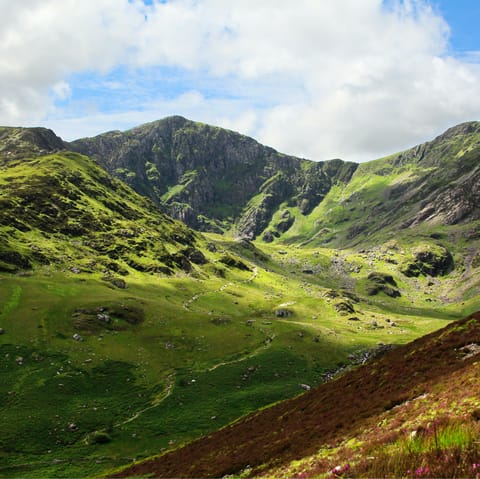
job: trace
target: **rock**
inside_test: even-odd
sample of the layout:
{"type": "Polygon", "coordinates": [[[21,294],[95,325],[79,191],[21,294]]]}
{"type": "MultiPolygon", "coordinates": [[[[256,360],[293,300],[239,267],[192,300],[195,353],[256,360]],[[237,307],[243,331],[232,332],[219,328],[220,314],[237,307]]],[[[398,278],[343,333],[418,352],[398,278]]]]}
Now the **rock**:
{"type": "Polygon", "coordinates": [[[311,275],[315,272],[311,269],[304,269],[303,268],[302,273],[311,275]]]}
{"type": "Polygon", "coordinates": [[[78,429],[77,425],[74,423],[69,423],[68,425],[68,429],[73,432],[77,431],[78,429]]]}
{"type": "Polygon", "coordinates": [[[367,294],[370,296],[376,295],[382,292],[388,296],[394,298],[402,296],[399,290],[394,288],[397,284],[393,277],[388,274],[377,272],[373,272],[368,275],[367,280],[367,294]]]}
{"type": "Polygon", "coordinates": [[[72,267],[71,266],[70,271],[75,274],[80,274],[81,272],[81,270],[77,267],[72,267]]]}
{"type": "Polygon", "coordinates": [[[100,313],[98,314],[97,315],[97,319],[106,323],[110,323],[111,321],[111,319],[109,315],[105,313],[100,313]]]}
{"type": "Polygon", "coordinates": [[[350,321],[360,321],[360,319],[358,317],[354,316],[350,317],[347,319],[350,321]]]}
{"type": "Polygon", "coordinates": [[[76,341],[83,341],[83,337],[81,336],[77,333],[76,333],[71,337],[76,341]]]}
{"type": "Polygon", "coordinates": [[[307,391],[310,391],[311,390],[311,386],[307,384],[302,384],[304,383],[298,385],[303,389],[307,391]]]}
{"type": "Polygon", "coordinates": [[[16,358],[15,361],[18,365],[23,365],[24,358],[20,356],[16,358]]]}
{"type": "Polygon", "coordinates": [[[217,250],[216,245],[213,243],[207,243],[206,247],[209,252],[216,252],[217,250]]]}
{"type": "Polygon", "coordinates": [[[368,275],[367,280],[382,284],[389,284],[396,287],[397,285],[396,281],[394,279],[391,275],[379,272],[372,272],[368,275]]]}
{"type": "Polygon", "coordinates": [[[108,280],[110,281],[109,282],[119,289],[126,289],[127,286],[126,281],[120,278],[112,278],[108,280]]]}
{"type": "Polygon", "coordinates": [[[281,233],[285,233],[293,224],[295,220],[295,217],[291,215],[291,213],[287,210],[285,210],[282,214],[282,220],[275,225],[276,230],[280,232],[281,233]]]}
{"type": "Polygon", "coordinates": [[[3,335],[5,332],[4,328],[0,328],[0,335],[3,335]]]}
{"type": "Polygon", "coordinates": [[[199,265],[203,265],[207,263],[208,261],[204,255],[201,251],[193,248],[191,248],[186,251],[186,255],[189,260],[193,263],[199,265]]]}
{"type": "Polygon", "coordinates": [[[236,268],[242,270],[247,271],[251,271],[251,267],[250,269],[243,261],[228,254],[225,254],[225,255],[221,257],[219,261],[227,266],[236,268]]]}
{"type": "Polygon", "coordinates": [[[264,232],[262,239],[265,243],[269,243],[273,242],[274,238],[274,236],[272,232],[268,230],[264,232]]]}
{"type": "Polygon", "coordinates": [[[285,318],[289,317],[293,315],[293,311],[289,309],[285,308],[279,308],[275,310],[275,316],[281,318],[285,318]]]}
{"type": "Polygon", "coordinates": [[[352,304],[348,301],[340,301],[334,305],[334,308],[336,312],[342,315],[347,315],[355,312],[355,310],[352,304]]]}
{"type": "Polygon", "coordinates": [[[255,320],[251,319],[250,319],[246,321],[246,325],[248,326],[252,326],[255,322],[255,320]]]}

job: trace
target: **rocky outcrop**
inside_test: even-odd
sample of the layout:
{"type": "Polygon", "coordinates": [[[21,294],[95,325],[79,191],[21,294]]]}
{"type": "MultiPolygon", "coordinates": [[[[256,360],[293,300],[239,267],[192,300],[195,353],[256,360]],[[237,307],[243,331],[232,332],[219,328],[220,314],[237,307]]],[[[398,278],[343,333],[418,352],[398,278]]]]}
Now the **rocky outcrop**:
{"type": "Polygon", "coordinates": [[[445,247],[438,245],[423,245],[416,248],[413,252],[413,261],[407,263],[402,270],[402,272],[405,276],[412,277],[417,277],[421,275],[442,276],[452,271],[454,267],[454,261],[452,255],[445,247]]]}
{"type": "Polygon", "coordinates": [[[378,294],[382,292],[388,296],[395,298],[402,296],[400,292],[397,288],[397,283],[391,275],[383,273],[377,272],[373,272],[368,275],[367,280],[367,293],[370,297],[378,294]]]}
{"type": "Polygon", "coordinates": [[[13,159],[39,156],[65,149],[64,142],[51,129],[41,128],[2,127],[0,130],[0,163],[13,159]]]}

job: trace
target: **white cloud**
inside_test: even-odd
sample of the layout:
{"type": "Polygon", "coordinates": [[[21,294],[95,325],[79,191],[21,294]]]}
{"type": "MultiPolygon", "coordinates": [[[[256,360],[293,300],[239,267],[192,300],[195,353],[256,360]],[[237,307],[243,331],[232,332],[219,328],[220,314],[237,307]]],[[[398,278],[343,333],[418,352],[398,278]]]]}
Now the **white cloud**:
{"type": "MultiPolygon", "coordinates": [[[[334,157],[362,160],[389,153],[427,139],[447,127],[459,122],[480,117],[480,72],[475,53],[459,58],[448,57],[449,26],[424,0],[391,1],[388,9],[381,0],[174,0],[145,7],[141,1],[113,0],[25,0],[18,2],[0,0],[0,69],[0,123],[22,122],[27,125],[50,116],[49,124],[68,137],[90,134],[114,128],[122,128],[170,114],[180,114],[200,121],[211,122],[250,134],[282,151],[319,160],[334,157]],[[148,105],[141,105],[133,111],[96,112],[78,119],[61,120],[62,109],[51,115],[51,91],[59,99],[66,100],[75,94],[75,85],[68,82],[68,74],[89,70],[106,72],[120,63],[134,69],[161,65],[180,68],[202,79],[202,85],[212,85],[213,91],[204,92],[200,86],[177,92],[177,98],[165,98],[161,82],[148,105]]],[[[113,94],[121,88],[111,80],[113,94]]]]}

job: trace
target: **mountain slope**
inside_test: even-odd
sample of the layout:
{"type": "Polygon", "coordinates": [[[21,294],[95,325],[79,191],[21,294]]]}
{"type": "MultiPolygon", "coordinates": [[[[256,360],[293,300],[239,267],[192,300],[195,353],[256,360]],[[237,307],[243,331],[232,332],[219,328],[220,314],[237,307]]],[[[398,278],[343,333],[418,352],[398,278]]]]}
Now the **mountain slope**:
{"type": "MultiPolygon", "coordinates": [[[[174,117],[124,133],[109,133],[91,141],[102,144],[113,165],[119,157],[156,172],[146,161],[141,150],[155,139],[170,138],[175,151],[187,152],[173,166],[181,170],[201,164],[182,184],[166,185],[174,207],[190,208],[173,200],[186,201],[209,180],[219,203],[205,203],[201,192],[198,204],[208,205],[207,227],[239,228],[243,233],[270,241],[232,240],[231,234],[198,233],[158,211],[159,206],[113,177],[94,160],[72,151],[48,129],[2,129],[0,145],[0,358],[0,422],[0,473],[8,477],[27,477],[96,476],[112,468],[209,434],[243,415],[296,395],[377,352],[378,344],[403,344],[479,309],[480,261],[475,208],[456,224],[432,226],[426,222],[397,231],[396,226],[416,210],[407,208],[399,220],[395,215],[394,200],[388,203],[390,215],[371,219],[368,235],[346,238],[350,226],[364,218],[342,218],[338,201],[343,191],[357,192],[372,209],[385,188],[380,172],[389,159],[370,164],[375,174],[338,160],[321,164],[284,157],[242,136],[174,117]],[[243,174],[228,176],[228,171],[244,165],[243,174]],[[246,203],[227,203],[230,195],[246,203]],[[136,163],[129,154],[134,150],[139,157],[136,163]],[[387,226],[375,229],[384,220],[387,226]]],[[[142,181],[141,167],[136,177],[128,169],[115,172],[148,189],[154,183],[142,181]]],[[[423,172],[408,159],[408,165],[396,166],[387,180],[398,179],[398,168],[423,172]]],[[[475,170],[475,157],[464,165],[466,174],[475,170]]],[[[445,156],[447,177],[456,160],[445,156]]],[[[438,179],[441,169],[430,169],[438,179]]],[[[471,133],[462,133],[466,143],[471,133]]],[[[439,191],[437,180],[431,192],[439,191]]]]}
{"type": "Polygon", "coordinates": [[[31,267],[32,263],[48,264],[59,263],[70,269],[102,272],[107,276],[128,269],[172,274],[174,269],[192,270],[195,262],[204,263],[204,257],[194,247],[199,238],[184,225],[159,212],[151,202],[135,193],[119,181],[112,178],[90,159],[79,154],[63,151],[53,154],[31,158],[10,159],[10,155],[0,160],[0,221],[2,242],[0,248],[0,269],[7,271],[31,267]]]}
{"type": "Polygon", "coordinates": [[[62,139],[55,135],[54,131],[44,128],[0,127],[0,160],[4,160],[32,156],[37,156],[48,153],[58,151],[64,149],[64,144],[62,139]]]}
{"type": "MultiPolygon", "coordinates": [[[[423,401],[430,403],[431,396],[435,396],[435,408],[428,419],[420,416],[406,427],[418,429],[433,419],[443,419],[449,415],[459,420],[465,412],[473,420],[478,411],[479,380],[478,355],[480,351],[480,312],[388,353],[384,356],[296,398],[281,403],[251,415],[217,432],[172,452],[130,467],[111,477],[123,477],[152,474],[156,477],[219,477],[229,474],[240,474],[244,477],[250,477],[274,467],[277,475],[281,465],[302,457],[310,456],[310,475],[307,464],[302,466],[303,477],[329,472],[328,461],[315,460],[314,454],[352,438],[377,424],[387,411],[388,420],[382,423],[395,422],[394,407],[405,406],[415,399],[418,409],[423,401]],[[468,381],[468,396],[459,391],[455,395],[456,413],[439,408],[443,400],[450,400],[452,378],[461,376],[468,381]]],[[[391,442],[398,438],[392,426],[387,430],[392,433],[391,442]]],[[[385,470],[386,475],[391,475],[392,471],[385,470]]],[[[477,446],[476,459],[480,453],[477,446]]]]}
{"type": "Polygon", "coordinates": [[[71,143],[71,148],[94,157],[108,170],[163,207],[173,216],[198,229],[217,231],[232,229],[238,234],[252,238],[260,236],[266,241],[311,242],[318,245],[327,244],[340,247],[383,240],[398,229],[464,224],[479,220],[480,136],[480,122],[471,122],[456,126],[432,141],[390,157],[357,165],[336,160],[316,163],[281,154],[237,133],[190,121],[180,117],[171,117],[124,132],[112,132],[71,143]]]}
{"type": "MultiPolygon", "coordinates": [[[[253,238],[263,231],[281,204],[285,202],[298,207],[302,214],[308,214],[323,198],[334,184],[348,182],[357,165],[336,160],[316,163],[281,154],[247,137],[234,132],[187,120],[181,117],[171,117],[159,121],[143,125],[125,132],[111,132],[92,138],[81,139],[70,143],[69,148],[93,157],[110,172],[125,181],[140,193],[149,197],[174,217],[197,229],[216,231],[231,228],[234,222],[240,235],[253,238]]],[[[293,218],[284,218],[278,228],[282,232],[292,224],[293,218]]]]}
{"type": "Polygon", "coordinates": [[[430,142],[386,158],[361,164],[355,172],[347,185],[333,189],[327,194],[323,202],[306,218],[301,217],[281,239],[290,242],[306,242],[319,245],[326,244],[340,247],[371,244],[412,234],[421,235],[428,231],[444,236],[451,232],[458,238],[465,240],[478,238],[478,227],[480,214],[480,122],[471,122],[454,127],[430,142]]]}

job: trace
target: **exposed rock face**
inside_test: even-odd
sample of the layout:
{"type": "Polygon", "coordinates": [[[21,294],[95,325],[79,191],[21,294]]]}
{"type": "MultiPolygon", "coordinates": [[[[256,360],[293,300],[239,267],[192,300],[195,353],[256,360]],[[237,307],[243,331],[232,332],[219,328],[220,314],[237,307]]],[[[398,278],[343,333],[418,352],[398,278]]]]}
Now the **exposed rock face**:
{"type": "Polygon", "coordinates": [[[52,130],[44,128],[35,128],[7,127],[5,128],[0,128],[0,162],[11,159],[22,158],[30,156],[37,156],[65,149],[64,143],[52,130]]]}
{"type": "Polygon", "coordinates": [[[402,271],[407,277],[417,277],[420,275],[441,276],[449,273],[454,267],[454,263],[452,255],[447,249],[442,246],[436,245],[430,246],[422,246],[417,248],[414,252],[414,261],[407,264],[402,271]]]}
{"type": "MultiPolygon", "coordinates": [[[[70,144],[70,148],[94,158],[111,173],[123,180],[139,192],[151,198],[171,215],[200,230],[221,231],[222,226],[228,227],[236,221],[239,235],[253,239],[263,231],[280,205],[287,201],[293,206],[298,206],[303,214],[308,214],[323,198],[335,182],[349,180],[358,165],[337,160],[316,163],[281,154],[271,148],[263,146],[254,140],[234,132],[194,122],[175,116],[138,127],[123,133],[115,131],[92,138],[78,140],[70,144]]],[[[286,231],[294,221],[293,217],[284,219],[277,225],[278,231],[286,231]]]]}
{"type": "Polygon", "coordinates": [[[397,284],[393,277],[390,275],[378,272],[373,272],[368,275],[367,294],[371,296],[376,295],[381,292],[393,298],[400,297],[401,293],[396,288],[397,284]]]}

